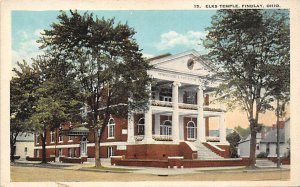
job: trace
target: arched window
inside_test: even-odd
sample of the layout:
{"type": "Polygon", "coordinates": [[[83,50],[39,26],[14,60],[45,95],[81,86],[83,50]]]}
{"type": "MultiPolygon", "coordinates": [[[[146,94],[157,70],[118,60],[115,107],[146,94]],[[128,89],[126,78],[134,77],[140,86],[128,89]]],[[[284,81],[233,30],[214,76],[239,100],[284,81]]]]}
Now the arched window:
{"type": "Polygon", "coordinates": [[[172,122],[170,120],[167,120],[163,121],[163,122],[160,127],[160,134],[163,135],[172,135],[172,122]]]}
{"type": "Polygon", "coordinates": [[[145,119],[144,118],[140,118],[137,125],[137,134],[140,135],[144,135],[144,129],[145,125],[144,127],[145,121],[145,119]]]}
{"type": "Polygon", "coordinates": [[[190,140],[195,140],[196,138],[196,127],[194,122],[193,121],[189,121],[187,124],[187,139],[190,140]]]}
{"type": "Polygon", "coordinates": [[[108,122],[108,138],[114,138],[115,134],[115,122],[113,118],[110,118],[108,122]]]}

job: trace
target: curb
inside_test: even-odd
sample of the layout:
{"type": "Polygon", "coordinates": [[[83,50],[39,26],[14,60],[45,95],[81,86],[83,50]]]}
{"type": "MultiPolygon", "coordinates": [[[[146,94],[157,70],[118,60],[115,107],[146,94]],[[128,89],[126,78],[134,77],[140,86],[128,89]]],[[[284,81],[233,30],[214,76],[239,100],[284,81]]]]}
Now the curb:
{"type": "Polygon", "coordinates": [[[131,171],[120,171],[106,170],[102,170],[92,169],[84,168],[80,168],[76,170],[81,171],[90,171],[95,172],[110,173],[134,173],[131,171]]]}

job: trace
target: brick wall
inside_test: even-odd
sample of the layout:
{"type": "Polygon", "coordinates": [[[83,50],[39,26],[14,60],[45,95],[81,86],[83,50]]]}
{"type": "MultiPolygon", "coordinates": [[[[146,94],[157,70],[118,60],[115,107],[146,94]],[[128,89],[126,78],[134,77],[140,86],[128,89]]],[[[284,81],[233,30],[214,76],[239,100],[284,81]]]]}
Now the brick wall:
{"type": "Polygon", "coordinates": [[[178,159],[158,160],[148,160],[128,159],[123,159],[113,158],[111,159],[111,163],[112,165],[129,166],[136,166],[149,167],[174,168],[175,165],[177,168],[181,168],[181,167],[185,168],[206,167],[220,167],[241,166],[248,166],[249,164],[249,159],[245,159],[227,160],[188,160],[178,159]]]}
{"type": "Polygon", "coordinates": [[[142,145],[128,145],[127,147],[126,154],[126,158],[133,159],[156,159],[160,160],[167,159],[167,157],[172,156],[179,156],[179,146],[177,145],[151,144],[144,144],[142,145]]]}
{"type": "Polygon", "coordinates": [[[168,157],[173,156],[182,156],[187,159],[194,159],[197,152],[196,151],[192,151],[189,146],[185,143],[181,141],[180,145],[176,145],[168,144],[170,145],[164,144],[151,144],[133,145],[129,145],[127,146],[127,150],[121,151],[116,151],[117,155],[126,155],[126,158],[131,159],[147,159],[166,160],[168,157]]]}
{"type": "Polygon", "coordinates": [[[184,159],[197,159],[198,156],[197,151],[192,151],[192,149],[184,142],[180,142],[179,147],[179,155],[184,157],[184,159]]]}
{"type": "Polygon", "coordinates": [[[103,133],[101,138],[101,142],[110,142],[123,141],[127,141],[127,134],[122,134],[122,129],[127,129],[127,123],[128,123],[127,119],[124,118],[114,117],[113,118],[115,122],[115,135],[113,139],[108,139],[108,126],[106,126],[103,133]]]}

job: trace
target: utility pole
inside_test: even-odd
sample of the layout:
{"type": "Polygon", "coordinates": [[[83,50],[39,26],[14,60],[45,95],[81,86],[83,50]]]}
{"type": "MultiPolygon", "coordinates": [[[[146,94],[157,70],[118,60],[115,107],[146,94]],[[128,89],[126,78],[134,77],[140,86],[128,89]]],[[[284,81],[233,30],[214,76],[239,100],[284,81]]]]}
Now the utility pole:
{"type": "Polygon", "coordinates": [[[280,144],[279,140],[280,142],[279,127],[279,120],[280,112],[279,101],[279,97],[277,97],[277,109],[276,113],[277,119],[277,126],[276,124],[277,130],[277,150],[276,148],[277,156],[277,168],[280,168],[281,167],[280,158],[280,144]]]}

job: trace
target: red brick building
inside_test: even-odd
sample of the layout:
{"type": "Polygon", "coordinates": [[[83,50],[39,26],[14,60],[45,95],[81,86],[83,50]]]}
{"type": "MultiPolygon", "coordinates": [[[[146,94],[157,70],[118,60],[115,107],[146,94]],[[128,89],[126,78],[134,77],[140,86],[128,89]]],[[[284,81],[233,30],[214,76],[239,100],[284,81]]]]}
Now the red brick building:
{"type": "MultiPolygon", "coordinates": [[[[179,157],[184,159],[207,160],[221,159],[229,156],[229,145],[226,139],[225,124],[224,120],[225,109],[211,105],[209,96],[214,92],[215,88],[220,82],[212,78],[213,72],[208,63],[201,59],[196,51],[193,50],[174,55],[166,55],[150,59],[150,63],[154,68],[148,71],[149,75],[153,78],[154,82],[151,86],[152,96],[149,102],[149,110],[145,113],[130,113],[128,119],[119,118],[112,116],[109,121],[101,138],[100,147],[100,157],[105,158],[113,156],[122,156],[126,159],[147,159],[164,160],[174,157],[179,157]],[[210,137],[208,132],[210,127],[210,118],[219,118],[219,137],[210,137]]],[[[69,131],[69,136],[59,133],[58,129],[51,131],[47,131],[47,138],[46,143],[47,157],[82,158],[94,158],[94,135],[90,128],[83,127],[77,127],[69,131]]],[[[41,142],[38,135],[35,138],[35,157],[41,157],[41,142]]],[[[62,128],[68,128],[67,124],[62,128]]]]}

